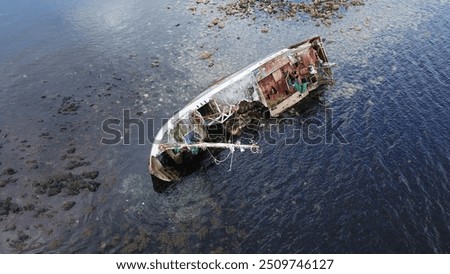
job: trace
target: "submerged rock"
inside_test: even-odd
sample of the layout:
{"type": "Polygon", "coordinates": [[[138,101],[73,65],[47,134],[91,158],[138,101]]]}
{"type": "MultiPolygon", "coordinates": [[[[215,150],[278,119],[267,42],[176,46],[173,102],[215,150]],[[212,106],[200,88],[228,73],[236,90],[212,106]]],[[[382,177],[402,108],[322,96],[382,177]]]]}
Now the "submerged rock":
{"type": "Polygon", "coordinates": [[[12,202],[12,198],[10,197],[9,197],[5,200],[0,200],[0,216],[6,216],[10,214],[11,213],[18,213],[22,211],[23,209],[21,208],[16,204],[12,202]]]}
{"type": "Polygon", "coordinates": [[[10,177],[6,179],[0,179],[0,187],[4,187],[9,184],[11,183],[15,183],[17,180],[17,178],[14,178],[10,177]]]}
{"type": "Polygon", "coordinates": [[[18,171],[12,168],[9,168],[5,169],[2,173],[2,175],[13,175],[17,173],[18,171]]]}
{"type": "Polygon", "coordinates": [[[75,206],[76,202],[70,201],[65,203],[64,203],[62,207],[63,209],[63,210],[67,211],[71,209],[75,206]]]}
{"type": "Polygon", "coordinates": [[[58,111],[58,114],[64,114],[62,115],[72,114],[76,114],[77,110],[81,107],[81,102],[69,96],[70,97],[64,97],[62,100],[61,106],[58,111]]]}

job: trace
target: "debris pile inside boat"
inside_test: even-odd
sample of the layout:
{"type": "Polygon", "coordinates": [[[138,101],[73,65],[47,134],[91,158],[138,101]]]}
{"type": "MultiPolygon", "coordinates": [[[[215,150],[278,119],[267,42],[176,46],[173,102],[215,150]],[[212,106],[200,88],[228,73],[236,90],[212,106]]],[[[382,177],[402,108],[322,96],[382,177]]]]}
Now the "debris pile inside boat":
{"type": "Polygon", "coordinates": [[[321,38],[317,36],[277,52],[251,65],[220,81],[207,89],[172,117],[160,130],[156,136],[152,147],[149,162],[149,171],[155,177],[163,181],[176,181],[200,168],[202,160],[207,156],[212,157],[215,162],[219,162],[214,156],[224,149],[229,149],[232,154],[237,148],[242,151],[249,150],[254,153],[259,152],[259,146],[253,143],[243,144],[238,141],[233,142],[246,126],[267,109],[272,117],[278,116],[301,101],[311,92],[321,86],[332,82],[332,75],[331,68],[334,64],[330,63],[323,45],[321,38]]]}

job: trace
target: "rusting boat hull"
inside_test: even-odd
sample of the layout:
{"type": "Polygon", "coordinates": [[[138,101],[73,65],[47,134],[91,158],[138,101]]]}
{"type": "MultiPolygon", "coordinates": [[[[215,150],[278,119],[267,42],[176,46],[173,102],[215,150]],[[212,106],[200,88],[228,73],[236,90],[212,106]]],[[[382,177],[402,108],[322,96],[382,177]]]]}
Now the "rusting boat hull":
{"type": "Polygon", "coordinates": [[[229,137],[240,133],[240,129],[246,126],[248,119],[240,119],[236,125],[236,117],[254,107],[260,105],[266,107],[269,111],[271,116],[278,116],[304,99],[312,91],[332,80],[331,67],[320,37],[314,37],[275,53],[259,61],[216,83],[198,96],[170,119],[160,130],[156,136],[152,146],[149,162],[149,170],[151,174],[161,180],[169,182],[180,179],[190,171],[185,172],[187,164],[195,169],[202,151],[220,149],[242,149],[257,150],[258,146],[254,144],[229,144],[229,137]]]}

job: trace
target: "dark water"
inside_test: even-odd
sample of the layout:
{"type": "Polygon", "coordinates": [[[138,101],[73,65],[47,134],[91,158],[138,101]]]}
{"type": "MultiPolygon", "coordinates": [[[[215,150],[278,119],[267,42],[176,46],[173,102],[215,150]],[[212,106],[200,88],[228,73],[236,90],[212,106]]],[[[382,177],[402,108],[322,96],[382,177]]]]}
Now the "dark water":
{"type": "MultiPolygon", "coordinates": [[[[186,252],[199,253],[450,253],[450,122],[449,106],[450,70],[447,63],[450,57],[449,1],[368,1],[366,6],[350,9],[330,27],[318,27],[307,19],[279,21],[261,14],[256,20],[228,18],[223,29],[205,27],[212,18],[221,16],[213,6],[199,6],[195,16],[186,8],[196,3],[162,1],[21,1],[17,3],[1,1],[0,23],[0,172],[12,167],[17,173],[0,179],[17,178],[0,189],[0,202],[9,198],[18,208],[0,216],[0,252],[106,253],[119,252],[150,253],[186,252]],[[298,110],[299,115],[278,134],[273,133],[275,144],[260,141],[262,154],[235,153],[231,170],[229,161],[194,174],[162,193],[156,193],[146,167],[151,143],[140,145],[134,128],[130,145],[104,146],[99,140],[107,135],[100,130],[103,119],[121,117],[123,109],[130,109],[133,118],[160,120],[169,116],[214,81],[270,53],[315,34],[325,37],[330,59],[338,64],[334,71],[336,84],[323,90],[298,110]],[[348,143],[322,141],[314,146],[301,141],[287,146],[285,140],[313,118],[325,122],[327,109],[332,109],[334,121],[344,121],[339,129],[348,143]],[[59,174],[81,174],[88,171],[99,171],[96,181],[101,184],[95,192],[84,189],[75,195],[63,191],[53,196],[37,191],[36,184],[59,174]],[[198,55],[205,50],[214,52],[212,61],[201,60],[198,55]],[[90,163],[68,170],[71,159],[90,163]],[[62,209],[67,202],[76,202],[72,209],[62,209]],[[266,35],[260,31],[264,24],[270,29],[266,35]]],[[[324,127],[311,132],[324,137],[324,127]]],[[[268,133],[267,127],[259,131],[261,136],[268,133]]]]}

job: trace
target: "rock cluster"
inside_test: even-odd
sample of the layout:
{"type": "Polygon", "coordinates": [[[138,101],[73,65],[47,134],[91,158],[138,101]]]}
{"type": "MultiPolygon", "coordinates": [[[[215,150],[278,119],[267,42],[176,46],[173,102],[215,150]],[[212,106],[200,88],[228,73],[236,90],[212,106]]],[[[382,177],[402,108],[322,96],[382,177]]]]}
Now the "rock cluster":
{"type": "Polygon", "coordinates": [[[98,176],[98,171],[93,171],[91,172],[84,172],[80,175],[76,175],[71,173],[61,174],[57,174],[45,180],[33,183],[33,185],[36,189],[36,193],[41,194],[46,194],[50,197],[58,194],[64,191],[66,195],[70,196],[74,196],[79,194],[83,189],[87,189],[91,192],[95,192],[101,184],[93,180],[98,176]]]}
{"type": "Polygon", "coordinates": [[[360,6],[364,5],[364,0],[316,0],[297,2],[286,0],[238,0],[225,5],[219,6],[219,10],[223,11],[226,15],[239,16],[243,18],[251,16],[258,12],[263,12],[275,16],[279,19],[283,19],[296,17],[298,14],[303,13],[309,14],[313,19],[321,20],[324,24],[328,25],[332,23],[332,19],[337,18],[342,18],[343,16],[341,12],[351,6],[360,6]]]}

